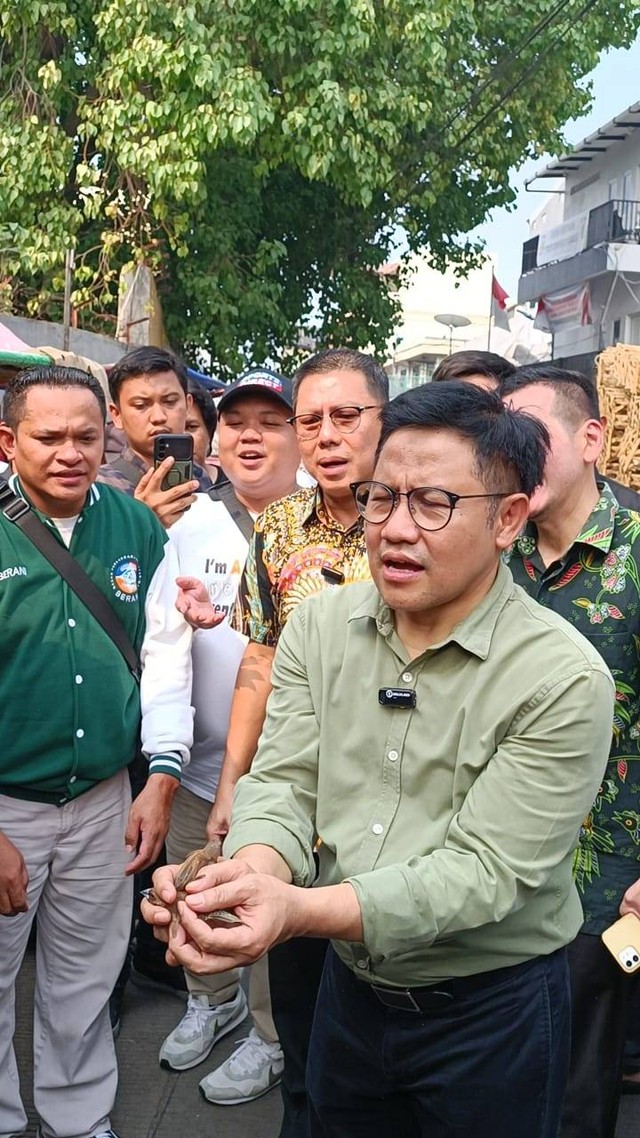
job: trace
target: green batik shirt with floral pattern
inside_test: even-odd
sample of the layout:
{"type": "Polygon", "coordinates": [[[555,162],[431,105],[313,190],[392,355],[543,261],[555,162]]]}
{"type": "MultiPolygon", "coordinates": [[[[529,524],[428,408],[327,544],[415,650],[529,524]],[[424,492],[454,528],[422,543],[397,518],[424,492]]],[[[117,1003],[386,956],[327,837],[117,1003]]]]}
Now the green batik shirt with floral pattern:
{"type": "Polygon", "coordinates": [[[606,661],[616,683],[616,702],[610,759],[593,808],[582,826],[574,863],[576,883],[582,897],[585,919],[584,932],[598,934],[620,916],[618,910],[623,893],[640,875],[640,514],[620,507],[606,481],[598,484],[602,494],[578,537],[562,559],[546,567],[537,550],[537,529],[530,521],[506,557],[515,581],[534,599],[568,619],[593,645],[606,661]]]}

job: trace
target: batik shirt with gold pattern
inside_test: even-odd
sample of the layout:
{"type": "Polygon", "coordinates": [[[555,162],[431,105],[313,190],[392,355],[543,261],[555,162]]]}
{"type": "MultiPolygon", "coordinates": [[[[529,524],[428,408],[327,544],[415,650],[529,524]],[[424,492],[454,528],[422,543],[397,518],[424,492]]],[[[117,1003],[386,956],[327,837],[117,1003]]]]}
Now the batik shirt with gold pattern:
{"type": "Polygon", "coordinates": [[[582,826],[575,858],[575,880],[582,897],[585,919],[584,932],[598,934],[616,919],[622,895],[640,874],[640,514],[620,507],[606,481],[598,484],[602,495],[577,538],[563,558],[545,567],[538,551],[536,526],[530,521],[506,558],[515,581],[540,603],[563,616],[591,642],[607,663],[616,683],[616,709],[614,717],[610,761],[593,808],[582,826]]]}
{"type": "Polygon", "coordinates": [[[257,520],[238,596],[235,624],[251,641],[275,647],[281,631],[294,608],[303,600],[329,586],[343,586],[356,581],[369,580],[370,574],[361,519],[346,530],[331,518],[324,506],[319,489],[305,488],[268,506],[257,520]]]}

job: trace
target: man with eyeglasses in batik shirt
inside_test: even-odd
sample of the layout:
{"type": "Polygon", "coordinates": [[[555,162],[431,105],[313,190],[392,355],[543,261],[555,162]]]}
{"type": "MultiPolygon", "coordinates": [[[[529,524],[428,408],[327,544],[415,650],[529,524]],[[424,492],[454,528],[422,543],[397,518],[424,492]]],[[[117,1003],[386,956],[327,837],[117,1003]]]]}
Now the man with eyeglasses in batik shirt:
{"type": "MultiPolygon", "coordinates": [[[[372,356],[343,348],[318,353],[304,362],[294,377],[294,423],[304,467],[317,480],[317,488],[303,489],[267,507],[257,520],[238,596],[237,627],[250,639],[238,672],[222,772],[208,827],[209,836],[228,833],[233,795],[238,779],[250,769],[263,724],[271,683],[271,667],[278,638],[291,613],[302,600],[329,587],[338,587],[370,578],[362,525],[351,490],[351,483],[371,477],[380,430],[379,411],[388,399],[388,377],[372,356]]],[[[285,1056],[285,1071],[282,1078],[285,1113],[280,1138],[297,1138],[307,1133],[304,1075],[308,1038],[327,941],[301,940],[277,947],[270,957],[270,977],[273,1014],[285,1056]]],[[[196,590],[187,617],[199,628],[215,622],[211,607],[196,590]]]]}
{"type": "Polygon", "coordinates": [[[362,527],[350,485],[371,475],[380,431],[379,412],[388,397],[388,378],[380,366],[370,355],[346,349],[332,349],[315,354],[302,365],[294,377],[294,414],[292,418],[305,468],[317,480],[317,487],[301,490],[267,507],[257,520],[238,596],[236,623],[249,640],[238,674],[225,760],[209,829],[219,835],[228,831],[233,791],[239,778],[249,770],[263,724],[270,683],[271,664],[279,636],[290,615],[301,601],[329,586],[339,586],[370,578],[362,527]]]}

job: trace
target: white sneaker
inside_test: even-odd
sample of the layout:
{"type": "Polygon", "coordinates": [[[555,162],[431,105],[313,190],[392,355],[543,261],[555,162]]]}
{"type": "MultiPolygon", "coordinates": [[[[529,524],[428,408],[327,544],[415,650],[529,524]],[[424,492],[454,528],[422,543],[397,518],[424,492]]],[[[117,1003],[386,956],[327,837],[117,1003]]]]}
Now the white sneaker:
{"type": "Polygon", "coordinates": [[[200,1093],[210,1102],[222,1105],[231,1105],[244,1103],[260,1097],[279,1084],[284,1066],[284,1057],[279,1043],[269,1043],[261,1039],[253,1028],[248,1038],[241,1042],[229,1058],[218,1068],[202,1080],[199,1085],[200,1093]]]}
{"type": "Polygon", "coordinates": [[[217,1005],[211,1005],[208,996],[190,994],[188,998],[187,1010],[181,1021],[165,1040],[159,1052],[159,1060],[162,1068],[181,1071],[194,1067],[206,1059],[217,1042],[236,1028],[247,1016],[247,1002],[243,989],[239,988],[236,996],[233,1000],[217,1005]]]}
{"type": "MultiPolygon", "coordinates": [[[[109,1130],[99,1132],[94,1135],[93,1134],[93,1138],[119,1138],[113,1130],[109,1129],[109,1130]]],[[[43,1138],[43,1134],[40,1126],[38,1126],[36,1133],[36,1138],[43,1138]]],[[[13,1136],[13,1138],[20,1138],[20,1136],[13,1136]]]]}

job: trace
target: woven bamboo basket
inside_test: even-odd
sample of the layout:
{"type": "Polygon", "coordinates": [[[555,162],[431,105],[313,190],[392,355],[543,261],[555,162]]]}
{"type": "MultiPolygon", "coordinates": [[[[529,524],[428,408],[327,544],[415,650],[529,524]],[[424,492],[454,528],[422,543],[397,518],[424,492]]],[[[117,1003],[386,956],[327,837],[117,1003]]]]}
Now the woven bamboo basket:
{"type": "Polygon", "coordinates": [[[609,420],[605,448],[597,466],[604,473],[635,489],[640,489],[640,346],[619,344],[604,350],[597,359],[597,384],[602,415],[609,420]]]}

